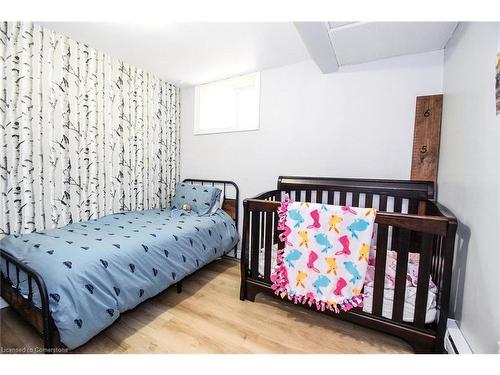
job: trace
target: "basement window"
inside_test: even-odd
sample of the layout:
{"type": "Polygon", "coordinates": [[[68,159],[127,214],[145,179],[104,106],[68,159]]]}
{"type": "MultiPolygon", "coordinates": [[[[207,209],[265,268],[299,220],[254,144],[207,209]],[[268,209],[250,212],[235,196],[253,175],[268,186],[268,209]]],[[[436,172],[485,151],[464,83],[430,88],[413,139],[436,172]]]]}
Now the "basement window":
{"type": "Polygon", "coordinates": [[[259,124],[260,78],[260,73],[258,72],[200,85],[195,87],[195,119],[194,132],[196,135],[229,132],[259,130],[259,124]]]}

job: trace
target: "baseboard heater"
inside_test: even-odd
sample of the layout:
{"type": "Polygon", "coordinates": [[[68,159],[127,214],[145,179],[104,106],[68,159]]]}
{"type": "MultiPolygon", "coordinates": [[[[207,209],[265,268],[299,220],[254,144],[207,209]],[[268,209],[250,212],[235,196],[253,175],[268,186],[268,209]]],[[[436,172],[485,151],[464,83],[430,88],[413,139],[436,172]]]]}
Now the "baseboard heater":
{"type": "Polygon", "coordinates": [[[447,326],[447,330],[445,335],[444,344],[445,350],[450,354],[472,354],[472,352],[464,337],[457,324],[455,320],[451,319],[448,319],[447,326]]]}

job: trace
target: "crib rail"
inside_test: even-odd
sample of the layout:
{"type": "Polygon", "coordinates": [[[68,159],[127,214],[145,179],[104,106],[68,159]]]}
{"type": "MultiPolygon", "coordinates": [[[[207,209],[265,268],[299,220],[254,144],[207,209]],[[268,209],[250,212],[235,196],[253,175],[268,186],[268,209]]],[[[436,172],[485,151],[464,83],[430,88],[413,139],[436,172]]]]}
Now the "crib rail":
{"type": "Polygon", "coordinates": [[[344,178],[314,177],[281,176],[278,178],[277,189],[285,191],[306,189],[347,191],[355,194],[362,192],[372,194],[380,194],[389,196],[411,198],[423,200],[432,200],[434,197],[434,186],[432,182],[426,181],[393,180],[385,179],[360,179],[344,178]]]}
{"type": "Polygon", "coordinates": [[[278,189],[260,194],[256,198],[246,199],[243,203],[244,208],[241,265],[242,280],[240,294],[241,299],[253,299],[256,293],[264,291],[272,294],[270,277],[277,250],[284,246],[279,237],[277,209],[285,194],[289,194],[292,200],[331,204],[349,205],[368,208],[373,207],[379,209],[375,221],[376,253],[372,308],[371,313],[364,312],[362,308],[356,308],[347,313],[342,313],[337,317],[400,336],[412,344],[417,352],[441,352],[448,315],[456,220],[438,204],[428,200],[433,194],[433,189],[429,188],[428,183],[417,183],[417,190],[408,195],[408,185],[402,190],[392,190],[386,187],[377,191],[375,186],[363,187],[353,192],[351,186],[326,184],[312,186],[305,182],[300,184],[291,184],[283,177],[278,184],[278,189]],[[410,253],[419,253],[419,266],[413,319],[409,323],[404,316],[407,270],[410,253]],[[392,306],[392,315],[389,319],[383,315],[384,299],[384,286],[387,256],[389,250],[395,251],[397,255],[394,295],[392,306]],[[430,276],[438,288],[437,303],[437,322],[426,324],[427,303],[430,276]]]}

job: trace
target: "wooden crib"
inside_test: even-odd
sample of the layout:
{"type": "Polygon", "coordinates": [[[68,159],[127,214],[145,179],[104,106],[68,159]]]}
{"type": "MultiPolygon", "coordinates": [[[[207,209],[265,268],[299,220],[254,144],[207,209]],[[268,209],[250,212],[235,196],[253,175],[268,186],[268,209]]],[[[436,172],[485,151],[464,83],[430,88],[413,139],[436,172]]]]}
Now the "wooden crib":
{"type": "Polygon", "coordinates": [[[276,190],[269,191],[244,201],[244,209],[241,262],[241,282],[240,299],[254,301],[256,294],[260,292],[274,294],[271,288],[272,258],[277,249],[285,246],[279,239],[277,208],[286,192],[293,201],[311,202],[377,208],[376,225],[376,254],[371,313],[366,312],[360,307],[338,314],[323,312],[335,317],[396,336],[408,342],[417,353],[442,353],[449,308],[455,235],[457,226],[456,220],[448,210],[434,201],[434,188],[432,182],[308,177],[279,177],[276,190]],[[405,303],[407,268],[409,253],[419,253],[418,277],[412,322],[402,320],[405,303]],[[397,251],[396,273],[391,318],[382,316],[382,306],[384,299],[384,286],[387,250],[397,251]],[[427,302],[430,276],[438,288],[436,299],[436,321],[426,324],[427,302]]]}

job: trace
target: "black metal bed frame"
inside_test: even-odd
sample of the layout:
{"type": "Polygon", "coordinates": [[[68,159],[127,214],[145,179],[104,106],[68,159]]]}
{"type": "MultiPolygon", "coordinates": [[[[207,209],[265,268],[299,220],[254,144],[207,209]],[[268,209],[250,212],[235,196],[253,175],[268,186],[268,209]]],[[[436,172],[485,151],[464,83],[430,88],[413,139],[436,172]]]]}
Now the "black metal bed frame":
{"type": "MultiPolygon", "coordinates": [[[[40,313],[42,318],[44,349],[50,351],[53,347],[53,333],[54,323],[50,315],[48,299],[48,295],[45,283],[41,275],[30,267],[22,263],[0,248],[0,258],[5,259],[6,265],[6,275],[4,275],[2,271],[0,278],[2,287],[1,292],[2,297],[5,297],[4,290],[7,288],[11,288],[10,292],[16,290],[20,296],[19,287],[19,283],[20,271],[26,273],[28,280],[28,297],[26,303],[27,303],[40,313]],[[33,302],[33,279],[39,291],[41,308],[36,307],[33,302]],[[16,279],[15,288],[10,276],[10,267],[11,263],[15,267],[16,279]]],[[[29,318],[31,324],[35,323],[29,318]]]]}
{"type": "MultiPolygon", "coordinates": [[[[11,255],[6,251],[0,248],[0,262],[5,262],[6,266],[6,274],[0,271],[0,294],[13,309],[19,313],[22,318],[32,325],[43,338],[43,353],[55,353],[54,339],[58,333],[50,313],[48,294],[46,286],[42,276],[33,269],[11,255]],[[28,281],[28,295],[24,297],[19,289],[21,272],[25,273],[28,281]],[[35,282],[40,296],[40,301],[41,307],[37,307],[34,303],[33,298],[33,281],[35,282]],[[13,267],[12,273],[11,266],[13,267]]],[[[235,191],[235,198],[230,198],[230,205],[234,206],[234,218],[236,225],[236,229],[238,229],[239,206],[239,188],[233,181],[198,179],[184,179],[183,182],[192,184],[199,183],[202,185],[210,184],[213,186],[222,186],[222,192],[224,200],[228,200],[226,192],[228,186],[232,186],[235,191]]],[[[237,260],[237,245],[232,249],[234,256],[225,255],[229,258],[237,260]]],[[[178,293],[182,292],[182,279],[178,283],[174,284],[178,293]]]]}
{"type": "MultiPolygon", "coordinates": [[[[198,179],[194,179],[190,178],[188,179],[184,179],[183,183],[197,184],[198,183],[202,185],[209,185],[221,188],[224,201],[228,199],[234,199],[234,215],[233,219],[235,222],[236,228],[238,231],[239,217],[239,188],[235,182],[227,180],[216,180],[198,179]],[[226,193],[228,185],[232,186],[235,194],[235,198],[228,198],[226,193]]],[[[224,254],[224,257],[236,260],[238,259],[237,252],[237,245],[232,249],[233,255],[224,254]]]]}

